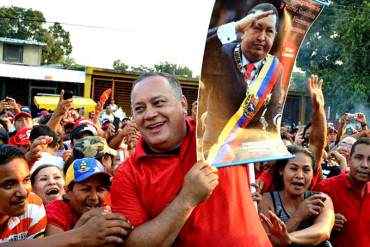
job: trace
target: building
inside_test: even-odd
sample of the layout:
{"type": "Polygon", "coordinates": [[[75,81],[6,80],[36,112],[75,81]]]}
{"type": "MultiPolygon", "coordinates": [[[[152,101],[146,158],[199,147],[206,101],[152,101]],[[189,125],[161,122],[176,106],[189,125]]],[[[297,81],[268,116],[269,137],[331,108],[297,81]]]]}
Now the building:
{"type": "Polygon", "coordinates": [[[24,40],[8,38],[0,37],[0,54],[2,54],[0,62],[1,63],[21,64],[26,65],[34,65],[36,66],[41,65],[42,57],[42,49],[47,43],[30,40],[24,40]]]}

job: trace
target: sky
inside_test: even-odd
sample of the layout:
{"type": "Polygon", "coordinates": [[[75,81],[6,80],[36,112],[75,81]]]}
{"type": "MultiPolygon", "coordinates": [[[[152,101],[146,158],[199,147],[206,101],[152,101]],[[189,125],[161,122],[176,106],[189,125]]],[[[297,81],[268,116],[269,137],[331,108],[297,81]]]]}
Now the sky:
{"type": "Polygon", "coordinates": [[[49,0],[1,0],[0,6],[16,6],[26,8],[30,8],[41,11],[48,22],[58,22],[76,25],[63,25],[64,29],[69,32],[73,49],[71,56],[79,64],[104,68],[111,68],[114,60],[119,59],[126,64],[132,66],[146,65],[151,67],[165,61],[187,66],[193,71],[193,75],[200,75],[201,66],[207,31],[213,6],[215,0],[92,0],[65,0],[61,1],[49,0]]]}

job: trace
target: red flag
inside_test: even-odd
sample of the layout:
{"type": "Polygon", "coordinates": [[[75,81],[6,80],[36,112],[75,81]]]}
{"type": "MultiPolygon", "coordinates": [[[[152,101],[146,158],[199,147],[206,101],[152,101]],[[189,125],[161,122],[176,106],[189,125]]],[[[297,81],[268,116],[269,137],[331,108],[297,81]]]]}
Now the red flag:
{"type": "Polygon", "coordinates": [[[100,97],[100,102],[103,107],[104,105],[108,99],[112,91],[112,89],[110,88],[108,89],[106,89],[102,94],[100,97]]]}

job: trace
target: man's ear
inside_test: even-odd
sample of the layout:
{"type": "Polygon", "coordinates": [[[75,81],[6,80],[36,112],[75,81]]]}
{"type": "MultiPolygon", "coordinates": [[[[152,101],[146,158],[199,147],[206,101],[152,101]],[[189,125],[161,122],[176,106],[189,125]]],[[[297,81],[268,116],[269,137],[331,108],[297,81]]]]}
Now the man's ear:
{"type": "Polygon", "coordinates": [[[183,111],[183,112],[185,115],[185,117],[188,113],[188,105],[186,97],[183,95],[182,94],[180,101],[183,111]]]}

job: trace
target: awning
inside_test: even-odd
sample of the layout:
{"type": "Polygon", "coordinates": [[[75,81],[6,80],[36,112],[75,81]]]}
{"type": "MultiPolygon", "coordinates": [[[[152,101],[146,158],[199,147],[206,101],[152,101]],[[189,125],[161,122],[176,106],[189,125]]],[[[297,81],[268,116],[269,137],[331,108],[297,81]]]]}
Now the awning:
{"type": "MultiPolygon", "coordinates": [[[[52,110],[53,111],[55,110],[59,100],[59,96],[35,96],[34,98],[34,102],[36,106],[40,109],[52,110]]],[[[96,105],[95,101],[90,98],[77,97],[73,97],[73,108],[77,109],[78,108],[84,107],[86,111],[91,112],[95,111],[95,107],[96,105]]]]}

